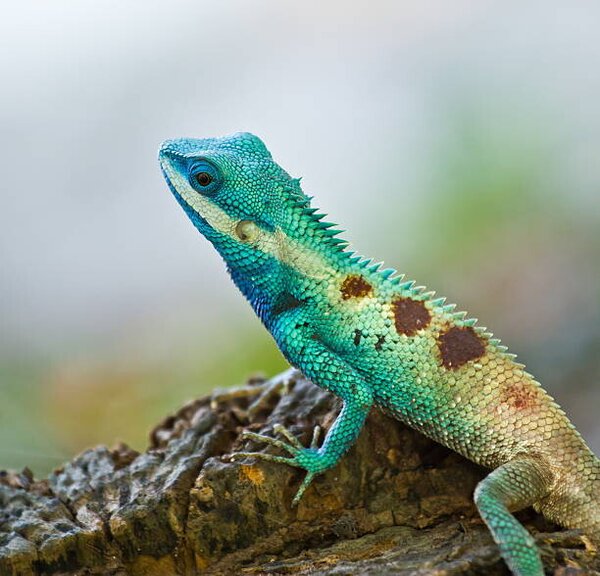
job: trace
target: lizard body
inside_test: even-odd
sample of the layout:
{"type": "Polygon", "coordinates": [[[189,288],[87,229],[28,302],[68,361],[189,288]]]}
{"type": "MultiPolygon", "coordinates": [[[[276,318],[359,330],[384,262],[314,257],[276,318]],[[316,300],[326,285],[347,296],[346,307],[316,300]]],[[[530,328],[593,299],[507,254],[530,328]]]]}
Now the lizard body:
{"type": "Polygon", "coordinates": [[[298,182],[277,165],[260,139],[245,132],[218,139],[181,139],[164,142],[160,152],[160,164],[171,190],[196,227],[220,252],[232,277],[276,341],[287,360],[317,384],[342,398],[343,408],[320,446],[303,447],[285,428],[278,428],[284,441],[254,434],[247,435],[287,451],[288,457],[256,452],[251,455],[305,469],[307,474],[294,500],[298,501],[314,476],[335,465],[356,439],[373,405],[475,462],[493,470],[475,489],[475,502],[510,568],[516,576],[541,576],[544,572],[534,539],[510,513],[531,505],[557,524],[581,529],[600,542],[600,463],[557,404],[494,336],[464,313],[401,276],[348,251],[338,232],[311,205],[298,182]]]}

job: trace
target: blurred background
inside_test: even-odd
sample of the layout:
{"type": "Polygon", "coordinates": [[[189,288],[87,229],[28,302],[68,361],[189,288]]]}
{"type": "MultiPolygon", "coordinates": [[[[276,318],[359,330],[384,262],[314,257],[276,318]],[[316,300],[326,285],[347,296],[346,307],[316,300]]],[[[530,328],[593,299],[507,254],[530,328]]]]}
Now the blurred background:
{"type": "Polygon", "coordinates": [[[3,5],[0,38],[0,468],[29,466],[41,475],[87,446],[121,440],[143,450],[150,427],[186,401],[219,386],[237,385],[255,373],[274,374],[286,366],[272,341],[232,284],[217,253],[198,234],[166,188],[156,162],[157,148],[163,139],[183,136],[208,137],[246,129],[261,137],[287,172],[303,178],[303,185],[361,253],[377,257],[460,304],[501,337],[562,404],[598,455],[600,451],[600,48],[599,3],[458,1],[284,2],[273,0],[134,2],[62,0],[39,2],[27,0],[3,5]]]}

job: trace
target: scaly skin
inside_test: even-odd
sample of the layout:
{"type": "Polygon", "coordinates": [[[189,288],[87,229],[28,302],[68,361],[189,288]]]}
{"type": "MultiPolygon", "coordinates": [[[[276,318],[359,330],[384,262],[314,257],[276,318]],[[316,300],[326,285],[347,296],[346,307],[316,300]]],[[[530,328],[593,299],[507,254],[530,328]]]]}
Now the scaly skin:
{"type": "Polygon", "coordinates": [[[286,358],[316,384],[342,397],[343,408],[318,449],[316,434],[310,448],[304,448],[285,428],[277,429],[284,441],[253,434],[247,436],[281,448],[288,456],[254,453],[250,455],[302,468],[308,472],[294,501],[298,501],[314,476],[334,466],[355,441],[372,406],[376,406],[433,439],[493,471],[477,486],[474,499],[508,566],[517,576],[541,576],[544,571],[533,539],[510,512],[532,505],[555,523],[585,530],[593,540],[600,540],[600,461],[594,456],[558,405],[486,329],[423,289],[345,249],[347,245],[313,208],[298,183],[276,164],[262,142],[251,134],[242,133],[218,139],[182,139],[163,142],[159,162],[172,192],[200,232],[210,240],[223,257],[233,279],[275,339],[286,358]]]}

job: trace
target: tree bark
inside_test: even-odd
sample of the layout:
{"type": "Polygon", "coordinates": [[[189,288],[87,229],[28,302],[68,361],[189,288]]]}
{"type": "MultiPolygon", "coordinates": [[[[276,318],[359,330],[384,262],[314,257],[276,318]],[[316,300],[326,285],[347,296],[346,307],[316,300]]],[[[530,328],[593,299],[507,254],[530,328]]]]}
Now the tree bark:
{"type": "MultiPolygon", "coordinates": [[[[471,500],[475,485],[485,474],[484,470],[379,412],[372,411],[356,445],[338,466],[316,479],[296,508],[290,503],[303,477],[302,472],[284,465],[251,460],[232,462],[227,456],[240,450],[273,450],[240,439],[243,429],[273,435],[273,424],[282,423],[307,444],[316,425],[328,428],[339,410],[338,399],[295,374],[283,394],[275,385],[256,380],[236,391],[219,393],[193,401],[153,429],[149,449],[140,454],[123,445],[111,449],[101,446],[85,451],[43,480],[35,480],[29,471],[0,473],[0,575],[66,574],[71,575],[111,574],[116,575],[260,574],[495,575],[508,573],[471,500]]],[[[600,561],[585,538],[574,531],[555,531],[531,511],[518,515],[537,537],[548,573],[567,575],[600,573],[600,561]]]]}

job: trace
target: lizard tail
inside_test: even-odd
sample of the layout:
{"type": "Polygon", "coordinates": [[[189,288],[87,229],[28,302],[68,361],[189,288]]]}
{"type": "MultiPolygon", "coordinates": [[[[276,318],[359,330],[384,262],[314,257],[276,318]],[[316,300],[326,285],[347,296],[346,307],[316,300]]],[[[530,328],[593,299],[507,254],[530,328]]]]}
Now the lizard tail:
{"type": "Polygon", "coordinates": [[[588,497],[588,520],[581,527],[596,543],[600,544],[600,460],[591,453],[591,471],[587,473],[584,472],[583,492],[588,497]]]}
{"type": "Polygon", "coordinates": [[[580,529],[596,543],[600,545],[600,460],[592,453],[586,450],[585,454],[573,461],[573,466],[553,494],[541,505],[541,510],[544,515],[557,523],[572,529],[580,529]]]}

